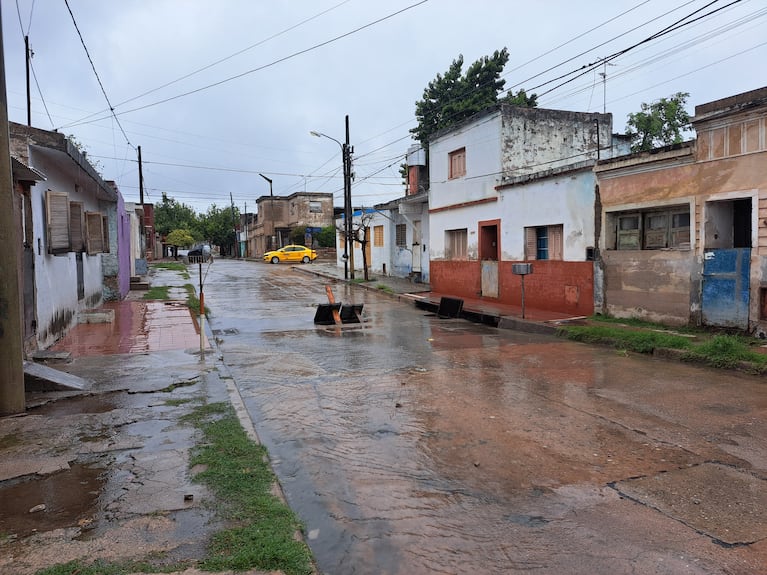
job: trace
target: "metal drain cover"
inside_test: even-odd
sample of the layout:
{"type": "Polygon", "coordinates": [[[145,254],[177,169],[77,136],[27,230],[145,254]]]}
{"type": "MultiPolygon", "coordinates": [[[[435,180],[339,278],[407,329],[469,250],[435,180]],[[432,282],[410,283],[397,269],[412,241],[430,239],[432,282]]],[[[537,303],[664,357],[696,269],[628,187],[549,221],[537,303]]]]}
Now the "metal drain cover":
{"type": "Polygon", "coordinates": [[[745,472],[719,464],[705,463],[698,466],[667,472],[652,476],[620,481],[612,485],[620,494],[653,508],[726,545],[736,545],[749,544],[767,538],[767,481],[745,472]]]}

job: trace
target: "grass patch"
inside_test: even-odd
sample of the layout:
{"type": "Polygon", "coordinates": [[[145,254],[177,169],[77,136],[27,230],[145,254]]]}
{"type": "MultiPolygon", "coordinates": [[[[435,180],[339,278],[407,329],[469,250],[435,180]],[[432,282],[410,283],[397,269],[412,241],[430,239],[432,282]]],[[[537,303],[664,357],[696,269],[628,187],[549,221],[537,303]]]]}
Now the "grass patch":
{"type": "Polygon", "coordinates": [[[383,284],[377,284],[375,288],[379,290],[389,294],[393,294],[394,290],[388,286],[387,286],[383,284]]]}
{"type": "Polygon", "coordinates": [[[767,355],[754,350],[754,346],[762,344],[755,339],[737,335],[716,333],[709,330],[691,327],[673,328],[673,333],[669,327],[654,323],[636,319],[620,319],[603,316],[592,316],[589,325],[562,326],[558,332],[569,339],[586,343],[609,345],[620,350],[651,354],[657,349],[680,350],[682,360],[702,363],[712,367],[728,369],[738,369],[759,373],[767,373],[767,355]]]}
{"type": "Polygon", "coordinates": [[[151,267],[175,271],[183,272],[187,272],[187,266],[182,262],[159,262],[151,264],[151,267]]]}
{"type": "Polygon", "coordinates": [[[561,329],[568,339],[589,343],[608,344],[618,349],[644,353],[652,353],[655,348],[686,349],[691,345],[689,338],[664,332],[633,330],[609,326],[569,326],[561,329]]]}
{"type": "Polygon", "coordinates": [[[249,440],[236,417],[233,409],[229,403],[202,404],[180,420],[200,429],[202,437],[191,459],[190,466],[202,464],[206,470],[196,475],[194,480],[206,485],[217,498],[212,502],[220,519],[230,526],[213,536],[204,559],[194,564],[189,561],[167,564],[161,558],[115,562],[77,560],[39,570],[35,575],[127,575],[133,573],[170,573],[193,567],[206,571],[236,571],[257,570],[280,571],[288,575],[306,575],[312,572],[312,558],[308,547],[293,536],[303,527],[288,506],[271,493],[275,478],[269,465],[266,448],[249,440]]]}
{"type": "Polygon", "coordinates": [[[153,286],[144,294],[143,299],[148,300],[169,300],[169,294],[170,286],[153,286]]]}
{"type": "Polygon", "coordinates": [[[266,448],[249,440],[236,417],[231,406],[227,404],[213,404],[196,409],[190,419],[200,427],[204,436],[204,443],[193,456],[190,465],[205,465],[207,469],[196,476],[194,480],[206,484],[216,496],[219,503],[218,514],[234,526],[213,536],[208,556],[199,567],[209,571],[258,569],[281,570],[288,575],[306,574],[311,572],[311,555],[305,544],[293,536],[302,526],[288,506],[270,492],[275,478],[269,466],[266,448]]]}
{"type": "Polygon", "coordinates": [[[151,565],[145,562],[127,562],[111,563],[98,560],[91,563],[87,563],[77,560],[64,564],[56,565],[36,572],[36,575],[127,575],[133,573],[171,573],[179,569],[179,565],[167,565],[163,566],[151,565]]]}
{"type": "Polygon", "coordinates": [[[741,338],[729,335],[715,335],[711,339],[696,346],[688,351],[683,358],[689,361],[701,361],[713,367],[730,369],[740,367],[743,362],[747,362],[752,365],[753,370],[762,373],[767,371],[767,355],[753,351],[749,342],[745,341],[741,338]]]}
{"type": "MultiPolygon", "coordinates": [[[[187,293],[187,298],[186,302],[188,307],[192,311],[193,315],[198,316],[200,315],[200,301],[198,297],[195,289],[192,284],[185,284],[184,287],[187,293]]],[[[208,316],[210,315],[210,309],[206,305],[205,310],[205,315],[208,316]]]]}

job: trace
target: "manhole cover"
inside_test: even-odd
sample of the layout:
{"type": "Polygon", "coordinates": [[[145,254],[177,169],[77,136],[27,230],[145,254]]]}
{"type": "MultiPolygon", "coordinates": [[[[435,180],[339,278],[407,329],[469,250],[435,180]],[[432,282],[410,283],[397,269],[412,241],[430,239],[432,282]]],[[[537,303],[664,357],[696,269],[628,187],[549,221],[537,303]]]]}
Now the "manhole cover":
{"type": "Polygon", "coordinates": [[[654,508],[667,515],[726,545],[749,544],[767,538],[767,481],[749,474],[720,464],[708,463],[693,467],[664,473],[653,476],[616,482],[613,486],[622,495],[654,508]]]}

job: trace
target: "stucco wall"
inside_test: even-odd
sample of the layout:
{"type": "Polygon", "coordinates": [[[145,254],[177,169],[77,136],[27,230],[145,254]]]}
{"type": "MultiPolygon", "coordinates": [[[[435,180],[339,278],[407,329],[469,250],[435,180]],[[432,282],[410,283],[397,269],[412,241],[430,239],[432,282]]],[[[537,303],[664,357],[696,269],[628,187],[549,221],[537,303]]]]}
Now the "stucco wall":
{"type": "Polygon", "coordinates": [[[500,112],[496,111],[431,142],[429,146],[430,178],[429,209],[433,210],[496,196],[495,187],[500,180],[501,162],[500,142],[501,138],[501,129],[500,112]],[[466,177],[449,179],[449,154],[461,148],[466,148],[466,177]]]}
{"type": "Polygon", "coordinates": [[[604,269],[604,297],[605,313],[620,318],[638,318],[671,325],[685,325],[691,322],[691,291],[697,289],[692,280],[693,272],[698,268],[694,254],[691,250],[684,251],[632,250],[610,250],[603,253],[604,269]]]}
{"type": "Polygon", "coordinates": [[[103,279],[100,254],[92,255],[82,254],[85,292],[83,300],[78,299],[77,256],[72,252],[56,256],[47,254],[45,195],[47,189],[69,193],[71,201],[83,201],[85,211],[100,211],[99,202],[91,195],[75,190],[74,180],[59,168],[58,163],[36,148],[30,150],[30,164],[46,175],[47,180],[31,187],[34,238],[37,332],[38,346],[43,349],[51,345],[76,323],[77,311],[101,305],[103,279]]]}

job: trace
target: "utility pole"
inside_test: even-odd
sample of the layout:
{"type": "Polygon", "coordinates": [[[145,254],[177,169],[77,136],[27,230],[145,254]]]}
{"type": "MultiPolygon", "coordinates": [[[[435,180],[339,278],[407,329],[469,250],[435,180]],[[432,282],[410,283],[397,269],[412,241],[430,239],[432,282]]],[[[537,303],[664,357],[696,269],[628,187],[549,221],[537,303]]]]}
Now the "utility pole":
{"type": "Polygon", "coordinates": [[[31,93],[30,78],[31,56],[31,52],[29,46],[29,39],[28,35],[25,35],[25,43],[26,77],[26,85],[27,107],[27,112],[28,126],[31,127],[32,126],[31,115],[31,93]]]}
{"type": "Polygon", "coordinates": [[[17,224],[10,154],[9,132],[2,32],[2,20],[0,16],[0,201],[10,209],[0,210],[0,243],[5,249],[0,249],[0,415],[25,412],[25,396],[23,362],[23,330],[20,281],[21,274],[20,263],[21,259],[19,254],[21,243],[17,237],[17,224]]]}
{"type": "Polygon", "coordinates": [[[233,250],[237,250],[237,254],[239,257],[239,249],[237,235],[237,230],[235,212],[235,205],[234,205],[232,193],[230,191],[230,198],[232,218],[233,223],[234,235],[234,239],[233,250]]]}
{"type": "Polygon", "coordinates": [[[140,199],[140,203],[143,210],[144,200],[143,173],[141,146],[137,146],[138,160],[138,171],[139,183],[140,199]]]}
{"type": "MultiPolygon", "coordinates": [[[[275,228],[274,199],[273,192],[273,180],[262,174],[260,172],[259,174],[262,178],[269,183],[270,195],[270,206],[271,232],[265,251],[270,251],[274,248],[272,239],[273,239],[275,228]]],[[[266,230],[266,226],[264,221],[263,225],[263,229],[266,230]]]]}
{"type": "Polygon", "coordinates": [[[343,145],[344,187],[344,201],[345,215],[344,213],[345,225],[346,241],[349,245],[348,253],[349,257],[349,270],[351,279],[355,279],[354,251],[353,228],[352,224],[353,210],[351,196],[351,178],[352,156],[353,149],[349,143],[350,138],[349,117],[347,114],[345,120],[345,144],[343,145]]]}

